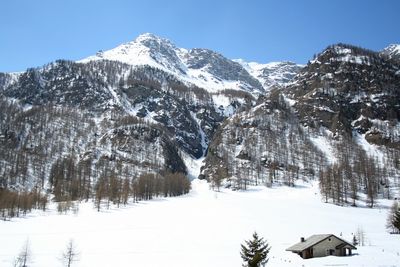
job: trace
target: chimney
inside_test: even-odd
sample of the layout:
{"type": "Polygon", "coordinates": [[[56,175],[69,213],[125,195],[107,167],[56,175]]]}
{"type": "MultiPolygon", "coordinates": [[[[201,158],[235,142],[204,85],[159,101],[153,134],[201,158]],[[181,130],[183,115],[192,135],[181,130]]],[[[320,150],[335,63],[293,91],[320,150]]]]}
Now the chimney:
{"type": "Polygon", "coordinates": [[[305,242],[305,238],[303,237],[301,237],[300,240],[301,242],[305,242]]]}

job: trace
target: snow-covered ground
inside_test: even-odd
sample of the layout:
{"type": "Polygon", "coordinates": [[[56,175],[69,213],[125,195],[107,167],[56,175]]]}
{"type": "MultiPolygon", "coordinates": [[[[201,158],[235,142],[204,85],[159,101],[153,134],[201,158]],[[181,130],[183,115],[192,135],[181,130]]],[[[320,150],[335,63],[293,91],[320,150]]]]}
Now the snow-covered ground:
{"type": "Polygon", "coordinates": [[[118,209],[114,208],[97,212],[91,203],[81,203],[78,214],[58,215],[56,211],[50,211],[44,214],[38,212],[27,217],[0,222],[0,266],[12,266],[13,259],[20,251],[28,238],[33,258],[31,266],[49,267],[62,266],[59,259],[69,240],[73,239],[80,254],[80,260],[71,266],[103,267],[132,266],[176,267],[183,266],[231,267],[241,266],[240,245],[245,239],[249,239],[255,230],[272,245],[268,266],[361,266],[400,266],[400,235],[389,235],[385,230],[386,209],[392,202],[380,201],[380,208],[373,209],[365,208],[341,207],[321,202],[317,184],[298,184],[296,188],[282,187],[275,188],[253,187],[245,192],[225,190],[218,192],[210,191],[207,182],[195,180],[192,182],[193,190],[187,195],[180,197],[156,200],[134,204],[118,209]],[[285,249],[299,241],[300,237],[324,233],[342,234],[342,238],[349,240],[358,227],[362,227],[366,235],[366,246],[357,248],[356,255],[349,257],[329,257],[305,260],[285,249]]]}
{"type": "Polygon", "coordinates": [[[310,139],[313,143],[319,150],[323,152],[326,157],[326,158],[330,164],[334,164],[336,161],[337,160],[335,155],[334,150],[330,142],[325,135],[320,135],[316,136],[311,136],[310,139]]]}

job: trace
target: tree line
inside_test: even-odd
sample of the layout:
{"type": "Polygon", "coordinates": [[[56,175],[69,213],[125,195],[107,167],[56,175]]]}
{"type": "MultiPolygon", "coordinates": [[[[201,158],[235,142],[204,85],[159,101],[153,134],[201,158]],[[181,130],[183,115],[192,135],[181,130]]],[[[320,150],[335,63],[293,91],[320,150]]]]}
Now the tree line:
{"type": "Polygon", "coordinates": [[[24,216],[25,215],[34,209],[46,210],[48,203],[49,199],[47,194],[43,194],[39,189],[35,188],[30,191],[17,192],[2,188],[0,188],[0,217],[4,219],[14,217],[24,216]]]}
{"type": "Polygon", "coordinates": [[[94,194],[95,206],[99,212],[103,205],[109,208],[110,203],[119,206],[128,204],[129,200],[133,202],[144,200],[150,200],[157,197],[173,197],[186,194],[190,191],[191,185],[187,177],[181,173],[166,173],[163,175],[151,173],[146,173],[141,175],[136,179],[123,178],[113,175],[100,177],[94,187],[94,194]]]}

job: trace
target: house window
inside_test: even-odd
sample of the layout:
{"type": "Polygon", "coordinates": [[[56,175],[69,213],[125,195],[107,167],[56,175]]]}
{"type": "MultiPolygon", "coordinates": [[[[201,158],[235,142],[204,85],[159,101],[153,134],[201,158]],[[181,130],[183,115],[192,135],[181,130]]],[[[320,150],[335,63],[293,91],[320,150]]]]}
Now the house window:
{"type": "Polygon", "coordinates": [[[331,238],[329,238],[328,241],[331,241],[331,238]]]}

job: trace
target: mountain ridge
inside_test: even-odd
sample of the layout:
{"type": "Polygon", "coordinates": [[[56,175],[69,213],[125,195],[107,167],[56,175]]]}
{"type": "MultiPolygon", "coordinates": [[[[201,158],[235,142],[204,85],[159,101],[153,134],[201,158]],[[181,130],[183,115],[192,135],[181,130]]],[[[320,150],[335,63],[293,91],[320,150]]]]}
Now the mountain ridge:
{"type": "MultiPolygon", "coordinates": [[[[90,61],[106,59],[119,61],[134,66],[147,65],[161,69],[177,76],[185,82],[194,84],[199,87],[216,92],[226,89],[243,90],[255,91],[257,94],[269,89],[273,85],[282,85],[286,81],[278,78],[275,82],[274,75],[265,75],[273,82],[265,83],[265,77],[261,79],[257,76],[251,74],[245,67],[234,60],[231,60],[218,53],[208,49],[197,48],[189,49],[179,48],[168,39],[159,37],[153,34],[146,33],[138,36],[135,40],[118,46],[115,48],[105,51],[100,51],[96,55],[85,58],[76,62],[85,63],[90,61]]],[[[289,74],[293,74],[293,69],[291,69],[289,74]]],[[[297,65],[299,69],[302,65],[297,65]]]]}

